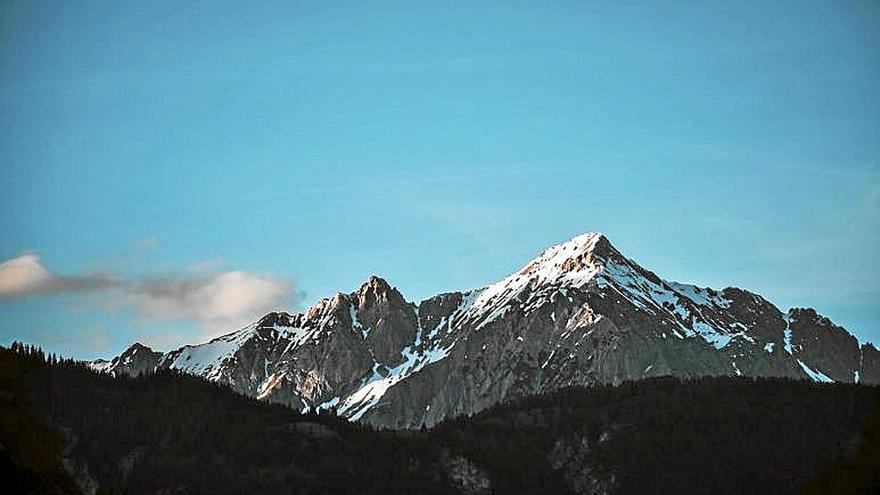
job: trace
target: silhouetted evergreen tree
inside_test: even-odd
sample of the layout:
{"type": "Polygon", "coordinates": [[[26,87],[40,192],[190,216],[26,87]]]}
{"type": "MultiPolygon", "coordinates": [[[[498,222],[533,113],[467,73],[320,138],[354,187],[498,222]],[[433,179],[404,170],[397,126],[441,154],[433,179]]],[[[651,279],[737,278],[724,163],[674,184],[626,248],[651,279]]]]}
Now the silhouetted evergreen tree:
{"type": "Polygon", "coordinates": [[[773,379],[713,378],[690,380],[659,378],[587,389],[575,388],[501,404],[476,415],[451,419],[434,428],[405,431],[378,430],[337,417],[335,408],[302,415],[285,407],[238,395],[222,385],[172,370],[131,377],[95,373],[82,363],[46,354],[36,347],[16,342],[8,349],[0,348],[0,473],[11,493],[76,493],[77,486],[60,462],[62,452],[83,463],[105,493],[203,492],[207,493],[457,493],[449,467],[458,456],[468,460],[490,479],[494,493],[571,493],[574,479],[612,480],[616,493],[851,493],[872,488],[878,480],[880,398],[876,387],[837,384],[829,385],[773,379]]]}

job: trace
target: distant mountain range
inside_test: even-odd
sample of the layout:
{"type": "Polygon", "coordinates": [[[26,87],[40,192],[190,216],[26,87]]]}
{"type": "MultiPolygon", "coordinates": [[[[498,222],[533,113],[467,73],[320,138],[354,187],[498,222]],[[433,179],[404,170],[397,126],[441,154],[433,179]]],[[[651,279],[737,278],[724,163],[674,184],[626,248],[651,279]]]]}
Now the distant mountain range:
{"type": "Polygon", "coordinates": [[[354,292],[323,299],[303,314],[270,313],[252,325],[202,344],[185,346],[163,354],[136,343],[114,359],[91,362],[93,370],[130,375],[162,369],[178,369],[223,384],[245,395],[307,411],[332,409],[346,418],[388,428],[432,426],[449,417],[475,413],[501,402],[571,386],[586,386],[668,375],[680,377],[717,376],[783,377],[829,382],[880,384],[880,352],[870,342],[861,346],[853,335],[811,309],[791,309],[784,313],[759,295],[734,287],[718,290],[664,280],[621,254],[601,233],[587,233],[545,250],[518,271],[483,289],[440,294],[414,305],[383,279],[373,276],[354,292]]]}

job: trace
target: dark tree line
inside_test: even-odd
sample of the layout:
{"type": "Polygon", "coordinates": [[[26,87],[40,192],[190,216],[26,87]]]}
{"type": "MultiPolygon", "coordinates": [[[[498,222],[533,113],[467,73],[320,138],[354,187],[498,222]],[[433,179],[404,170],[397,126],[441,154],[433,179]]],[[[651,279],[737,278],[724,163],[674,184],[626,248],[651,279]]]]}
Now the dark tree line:
{"type": "Polygon", "coordinates": [[[599,483],[617,493],[855,493],[875,488],[880,470],[880,394],[877,387],[838,384],[830,385],[772,379],[710,378],[685,381],[669,377],[585,389],[573,388],[498,405],[480,414],[452,419],[432,429],[401,431],[378,430],[328,414],[301,414],[283,406],[261,402],[204,379],[168,370],[136,377],[116,377],[91,371],[85,364],[49,354],[36,347],[14,343],[10,349],[0,348],[0,478],[9,493],[77,493],[84,472],[98,483],[99,493],[457,493],[462,484],[460,466],[468,464],[490,482],[490,493],[571,493],[574,488],[599,483]]]}

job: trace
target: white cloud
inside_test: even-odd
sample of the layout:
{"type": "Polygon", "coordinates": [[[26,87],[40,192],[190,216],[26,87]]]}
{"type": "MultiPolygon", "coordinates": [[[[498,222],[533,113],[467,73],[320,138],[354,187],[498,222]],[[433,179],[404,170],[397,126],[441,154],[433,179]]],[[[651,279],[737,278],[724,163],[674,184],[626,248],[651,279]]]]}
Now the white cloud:
{"type": "Polygon", "coordinates": [[[38,256],[31,254],[25,254],[0,264],[0,297],[8,298],[38,292],[43,288],[52,284],[56,277],[43,267],[38,256]]]}
{"type": "Polygon", "coordinates": [[[101,293],[100,306],[104,311],[117,311],[131,307],[140,318],[155,321],[187,320],[196,322],[204,338],[233,330],[253,321],[273,309],[280,309],[292,292],[292,284],[287,280],[238,270],[232,271],[208,273],[213,263],[201,263],[198,271],[186,270],[178,277],[158,276],[129,279],[98,273],[76,276],[62,276],[46,268],[37,254],[24,254],[0,264],[0,300],[13,299],[42,294],[81,293],[101,293]]]}
{"type": "Polygon", "coordinates": [[[98,273],[69,277],[61,276],[45,268],[39,256],[35,254],[28,253],[6,261],[0,264],[0,299],[12,299],[37,294],[47,294],[67,292],[77,292],[103,290],[117,285],[119,281],[106,274],[98,273]]]}
{"type": "Polygon", "coordinates": [[[212,334],[218,331],[229,331],[233,326],[249,323],[272,309],[277,309],[291,293],[290,281],[239,271],[230,271],[196,279],[179,279],[155,278],[142,281],[128,288],[128,296],[141,315],[148,319],[161,320],[190,319],[198,321],[206,333],[212,334]]]}

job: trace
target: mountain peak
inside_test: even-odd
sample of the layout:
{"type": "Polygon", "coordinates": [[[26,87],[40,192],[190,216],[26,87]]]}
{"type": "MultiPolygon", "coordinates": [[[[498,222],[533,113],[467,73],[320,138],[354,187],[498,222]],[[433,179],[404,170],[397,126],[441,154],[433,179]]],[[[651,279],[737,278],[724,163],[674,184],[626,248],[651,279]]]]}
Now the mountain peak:
{"type": "Polygon", "coordinates": [[[287,326],[291,325],[292,315],[286,312],[279,311],[275,311],[265,314],[256,324],[257,328],[271,328],[277,325],[282,326],[287,326]]]}
{"type": "Polygon", "coordinates": [[[613,248],[610,242],[605,235],[599,232],[589,232],[574,237],[569,240],[549,247],[540,253],[537,259],[546,258],[558,258],[559,256],[572,257],[591,254],[603,255],[613,248]]]}
{"type": "Polygon", "coordinates": [[[132,376],[136,376],[141,373],[148,372],[155,370],[162,353],[154,351],[149,347],[137,342],[130,346],[121,354],[110,362],[99,363],[92,366],[93,369],[104,372],[110,372],[117,376],[121,374],[132,376]]]}
{"type": "Polygon", "coordinates": [[[538,256],[521,269],[517,275],[541,281],[561,281],[566,278],[570,282],[585,282],[598,274],[602,267],[602,263],[610,252],[615,252],[614,248],[603,234],[598,232],[589,232],[575,237],[565,242],[550,247],[541,252],[538,256]]]}
{"type": "Polygon", "coordinates": [[[373,289],[382,292],[386,292],[392,289],[391,287],[385,279],[374,274],[372,274],[361,286],[358,292],[362,292],[369,289],[373,289]]]}
{"type": "Polygon", "coordinates": [[[584,246],[591,249],[597,242],[603,239],[607,241],[607,239],[603,233],[594,231],[592,232],[587,232],[574,237],[568,241],[562,244],[571,243],[584,246]]]}
{"type": "Polygon", "coordinates": [[[151,353],[154,352],[151,348],[139,342],[136,342],[130,346],[124,351],[122,355],[129,355],[134,354],[139,351],[146,351],[151,353]]]}
{"type": "Polygon", "coordinates": [[[376,275],[371,275],[367,281],[365,281],[357,291],[351,295],[357,302],[357,306],[359,310],[370,307],[380,301],[388,301],[396,305],[405,305],[406,303],[403,297],[397,289],[393,287],[384,279],[376,275]]]}
{"type": "Polygon", "coordinates": [[[600,232],[588,232],[546,249],[515,273],[496,283],[480,289],[478,297],[469,305],[467,319],[479,320],[478,329],[487,324],[503,313],[508,305],[518,300],[519,295],[525,292],[533,292],[539,288],[552,286],[561,287],[582,287],[595,279],[603,270],[610,254],[617,252],[600,232]]]}

